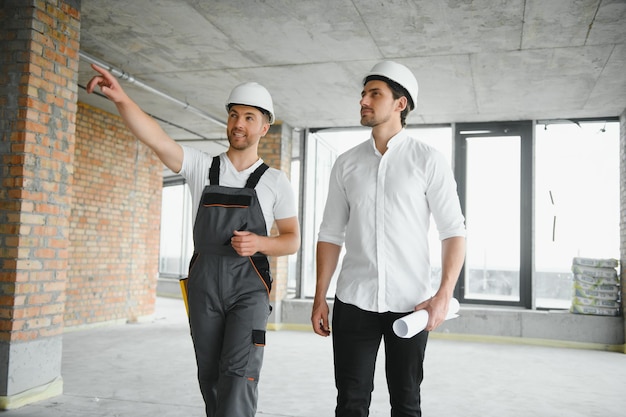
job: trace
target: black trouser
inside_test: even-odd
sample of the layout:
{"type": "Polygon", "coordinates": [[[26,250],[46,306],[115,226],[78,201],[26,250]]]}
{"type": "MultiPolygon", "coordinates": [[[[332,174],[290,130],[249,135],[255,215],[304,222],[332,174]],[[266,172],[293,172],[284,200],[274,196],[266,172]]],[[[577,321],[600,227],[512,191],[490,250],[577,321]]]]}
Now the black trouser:
{"type": "Polygon", "coordinates": [[[400,338],[393,333],[392,323],[407,313],[375,313],[362,310],[352,305],[344,303],[336,298],[333,309],[332,328],[336,386],[338,391],[337,404],[335,415],[339,417],[368,417],[371,397],[376,359],[381,340],[385,340],[385,368],[390,399],[392,417],[421,417],[420,398],[420,385],[423,379],[423,361],[429,332],[424,331],[409,339],[400,338]]]}

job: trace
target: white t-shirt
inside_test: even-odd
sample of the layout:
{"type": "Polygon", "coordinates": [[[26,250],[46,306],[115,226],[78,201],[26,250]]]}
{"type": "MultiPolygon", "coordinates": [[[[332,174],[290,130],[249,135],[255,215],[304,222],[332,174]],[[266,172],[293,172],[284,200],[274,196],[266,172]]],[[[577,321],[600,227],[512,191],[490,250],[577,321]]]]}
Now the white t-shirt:
{"type": "MultiPolygon", "coordinates": [[[[297,211],[293,189],[284,172],[270,167],[261,177],[259,182],[255,188],[260,205],[265,219],[268,235],[275,219],[283,219],[297,216],[297,211]]],[[[213,157],[206,153],[190,147],[182,146],[184,153],[183,163],[179,174],[185,178],[189,186],[192,199],[192,220],[194,224],[204,188],[209,184],[208,176],[213,157]]],[[[220,186],[239,188],[244,188],[250,174],[255,171],[257,167],[264,162],[261,158],[253,165],[239,173],[224,152],[220,156],[220,186]]]]}

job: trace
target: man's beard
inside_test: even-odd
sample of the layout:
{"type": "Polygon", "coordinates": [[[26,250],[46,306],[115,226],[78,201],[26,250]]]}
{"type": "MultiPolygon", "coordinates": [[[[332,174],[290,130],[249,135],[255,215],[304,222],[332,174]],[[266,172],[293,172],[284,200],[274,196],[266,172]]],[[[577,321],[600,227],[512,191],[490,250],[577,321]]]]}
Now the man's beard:
{"type": "Polygon", "coordinates": [[[385,116],[387,117],[382,118],[378,118],[374,115],[368,114],[370,115],[363,116],[360,121],[361,125],[367,127],[371,127],[371,128],[375,127],[380,124],[387,122],[390,118],[390,115],[385,116]]]}
{"type": "Polygon", "coordinates": [[[234,138],[234,135],[230,134],[229,133],[228,138],[228,139],[230,147],[236,150],[244,150],[250,147],[251,146],[251,142],[249,140],[247,136],[243,138],[234,138]]]}
{"type": "Polygon", "coordinates": [[[377,123],[374,117],[362,117],[360,122],[362,126],[369,127],[373,127],[378,124],[377,123]]]}

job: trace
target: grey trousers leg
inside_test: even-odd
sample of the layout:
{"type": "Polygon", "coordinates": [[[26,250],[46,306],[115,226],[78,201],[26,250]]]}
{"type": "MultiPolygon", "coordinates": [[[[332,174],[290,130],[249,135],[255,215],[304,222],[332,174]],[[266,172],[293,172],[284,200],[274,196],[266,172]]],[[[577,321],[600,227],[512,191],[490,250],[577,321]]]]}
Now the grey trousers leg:
{"type": "Polygon", "coordinates": [[[200,257],[194,264],[188,286],[191,331],[198,369],[198,378],[208,417],[255,417],[258,395],[258,382],[263,359],[263,351],[265,343],[265,332],[269,310],[269,297],[264,285],[251,267],[247,258],[239,258],[212,256],[200,257]]]}

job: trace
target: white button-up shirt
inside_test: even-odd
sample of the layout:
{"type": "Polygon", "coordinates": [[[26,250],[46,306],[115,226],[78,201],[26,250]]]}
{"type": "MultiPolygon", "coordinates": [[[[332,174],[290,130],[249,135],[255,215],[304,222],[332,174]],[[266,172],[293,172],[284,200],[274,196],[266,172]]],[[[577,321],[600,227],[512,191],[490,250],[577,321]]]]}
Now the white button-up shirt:
{"type": "Polygon", "coordinates": [[[439,151],[409,136],[403,129],[388,142],[388,150],[382,155],[376,148],[372,138],[339,156],[331,171],[328,197],[318,237],[319,241],[345,246],[346,250],[337,283],[336,296],[343,302],[355,305],[364,310],[376,312],[408,312],[433,294],[430,278],[428,235],[431,212],[441,240],[457,236],[465,236],[464,218],[461,211],[454,178],[448,163],[439,151]]]}

